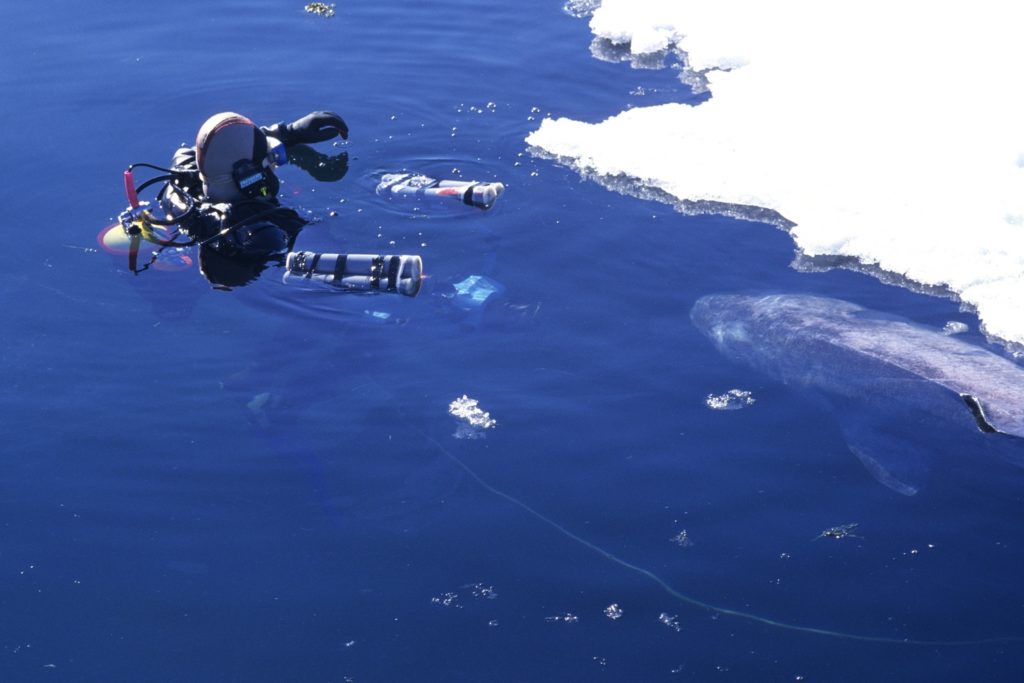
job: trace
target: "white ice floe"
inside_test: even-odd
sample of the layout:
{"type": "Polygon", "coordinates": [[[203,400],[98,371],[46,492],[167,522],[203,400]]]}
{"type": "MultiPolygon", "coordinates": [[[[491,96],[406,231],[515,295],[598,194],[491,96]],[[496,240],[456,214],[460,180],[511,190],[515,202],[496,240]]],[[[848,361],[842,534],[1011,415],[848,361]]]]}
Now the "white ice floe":
{"type": "Polygon", "coordinates": [[[678,632],[682,630],[679,624],[677,615],[670,615],[663,611],[659,616],[659,622],[671,629],[678,632]]]}
{"type": "Polygon", "coordinates": [[[709,394],[705,401],[706,406],[714,410],[737,410],[754,404],[756,400],[750,391],[738,389],[732,389],[720,395],[709,394]]]}
{"type": "Polygon", "coordinates": [[[618,620],[623,616],[624,612],[622,608],[616,603],[613,603],[606,607],[603,612],[604,612],[605,616],[612,620],[618,620]]]}
{"type": "Polygon", "coordinates": [[[706,83],[712,98],[695,106],[679,103],[630,109],[599,123],[547,118],[526,140],[531,146],[597,177],[632,178],[636,184],[665,193],[693,211],[731,207],[764,207],[783,217],[798,247],[808,256],[851,258],[871,269],[951,292],[976,310],[988,334],[1024,344],[1024,88],[1018,85],[1024,62],[1020,41],[1024,5],[987,0],[942,3],[865,1],[846,5],[798,0],[605,0],[589,19],[594,36],[636,54],[666,52],[679,54],[690,82],[706,83]]]}
{"type": "Polygon", "coordinates": [[[683,548],[693,547],[693,543],[686,529],[684,529],[671,538],[669,541],[683,548]]]}
{"type": "Polygon", "coordinates": [[[449,414],[455,417],[461,421],[455,434],[456,438],[478,438],[483,436],[482,430],[494,428],[497,424],[496,420],[490,416],[490,413],[485,411],[480,408],[477,400],[464,395],[449,404],[449,414]]]}

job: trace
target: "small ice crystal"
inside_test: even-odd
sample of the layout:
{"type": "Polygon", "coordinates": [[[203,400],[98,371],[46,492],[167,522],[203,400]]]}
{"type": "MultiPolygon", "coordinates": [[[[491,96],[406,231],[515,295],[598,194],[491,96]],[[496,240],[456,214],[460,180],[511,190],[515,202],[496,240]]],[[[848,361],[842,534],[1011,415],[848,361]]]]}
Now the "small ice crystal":
{"type": "Polygon", "coordinates": [[[668,613],[662,612],[659,616],[659,622],[672,629],[678,632],[682,630],[678,623],[678,617],[675,615],[669,615],[668,613]]]}
{"type": "Polygon", "coordinates": [[[684,529],[670,539],[671,542],[682,547],[691,547],[693,544],[692,540],[689,538],[687,530],[684,529]]]}
{"type": "Polygon", "coordinates": [[[335,4],[328,4],[321,2],[313,2],[306,5],[304,8],[307,13],[314,14],[325,18],[329,18],[335,16],[335,4]]]}
{"type": "Polygon", "coordinates": [[[620,619],[623,615],[623,610],[617,603],[613,603],[604,609],[604,613],[609,619],[616,620],[620,619]]]}
{"type": "Polygon", "coordinates": [[[493,600],[499,596],[492,586],[486,586],[481,583],[476,583],[474,584],[468,584],[462,587],[464,588],[469,588],[474,598],[493,600]]]}
{"type": "Polygon", "coordinates": [[[863,538],[852,532],[858,527],[858,523],[851,523],[829,528],[823,531],[816,537],[811,540],[817,540],[823,538],[829,538],[839,540],[849,537],[856,538],[863,538]]]}
{"type": "Polygon", "coordinates": [[[484,411],[480,408],[476,399],[470,399],[465,393],[462,397],[455,400],[449,405],[449,413],[455,417],[463,420],[471,426],[482,429],[488,429],[497,426],[497,421],[491,417],[489,413],[484,411]]]}
{"type": "Polygon", "coordinates": [[[709,394],[705,402],[708,407],[714,410],[737,410],[747,406],[753,405],[755,401],[750,391],[738,389],[732,389],[725,393],[720,395],[709,394]]]}
{"type": "Polygon", "coordinates": [[[563,615],[557,615],[546,617],[544,621],[551,622],[577,623],[579,619],[578,616],[572,614],[567,612],[563,615]]]}
{"type": "MultiPolygon", "coordinates": [[[[473,597],[479,600],[484,599],[493,600],[499,596],[492,586],[488,586],[482,583],[475,583],[462,586],[463,589],[468,589],[473,597]]],[[[439,596],[431,598],[432,604],[441,605],[445,607],[455,607],[460,609],[464,606],[460,603],[460,596],[458,592],[448,591],[439,596]]]]}
{"type": "Polygon", "coordinates": [[[431,599],[432,604],[438,604],[447,607],[453,607],[461,608],[461,606],[458,602],[458,594],[453,592],[446,592],[440,596],[431,599]]]}
{"type": "Polygon", "coordinates": [[[601,0],[566,0],[563,6],[563,10],[566,14],[579,19],[592,15],[601,4],[601,0]]]}
{"type": "Polygon", "coordinates": [[[961,334],[966,332],[970,329],[965,323],[957,321],[948,321],[943,328],[943,334],[950,335],[961,334]]]}

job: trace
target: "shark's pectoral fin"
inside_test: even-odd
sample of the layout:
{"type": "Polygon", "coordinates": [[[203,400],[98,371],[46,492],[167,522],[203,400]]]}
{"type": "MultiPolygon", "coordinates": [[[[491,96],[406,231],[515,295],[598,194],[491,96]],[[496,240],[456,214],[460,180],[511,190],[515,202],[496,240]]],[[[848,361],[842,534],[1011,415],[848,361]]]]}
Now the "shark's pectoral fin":
{"type": "Polygon", "coordinates": [[[993,433],[999,431],[990,422],[979,399],[975,396],[970,394],[961,393],[960,396],[970,411],[980,431],[987,433],[993,433]]]}
{"type": "Polygon", "coordinates": [[[843,426],[843,433],[849,448],[876,480],[895,492],[908,496],[915,495],[925,483],[928,473],[928,454],[921,446],[892,434],[881,424],[861,424],[843,426]]]}

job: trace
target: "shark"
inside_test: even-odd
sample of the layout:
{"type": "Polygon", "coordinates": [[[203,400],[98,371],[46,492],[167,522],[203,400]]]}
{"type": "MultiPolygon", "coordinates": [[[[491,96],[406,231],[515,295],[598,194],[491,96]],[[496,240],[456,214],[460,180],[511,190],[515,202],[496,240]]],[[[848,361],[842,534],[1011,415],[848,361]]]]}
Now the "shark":
{"type": "Polygon", "coordinates": [[[800,294],[714,294],[701,297],[690,310],[691,321],[724,356],[789,385],[812,390],[825,397],[837,416],[847,445],[877,480],[899,494],[914,495],[921,489],[936,447],[935,433],[948,434],[973,448],[987,448],[983,439],[1011,441],[1009,460],[1020,467],[1024,450],[1024,367],[986,348],[910,321],[838,299],[800,294]]]}

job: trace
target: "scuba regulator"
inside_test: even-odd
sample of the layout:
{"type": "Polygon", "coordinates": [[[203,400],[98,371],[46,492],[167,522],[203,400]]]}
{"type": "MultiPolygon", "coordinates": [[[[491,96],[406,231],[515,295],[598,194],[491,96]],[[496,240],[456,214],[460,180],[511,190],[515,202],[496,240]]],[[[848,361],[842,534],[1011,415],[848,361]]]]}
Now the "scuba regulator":
{"type": "MultiPolygon", "coordinates": [[[[177,169],[168,169],[144,163],[137,163],[129,166],[124,173],[124,184],[129,206],[119,215],[119,221],[126,233],[131,236],[140,235],[153,242],[164,245],[164,241],[153,234],[153,226],[167,227],[178,224],[190,218],[196,212],[196,202],[182,185],[179,180],[188,173],[177,169]],[[147,180],[136,188],[133,171],[139,167],[149,168],[166,173],[147,180]],[[158,194],[154,202],[139,200],[139,194],[151,186],[161,182],[166,183],[158,194]],[[174,198],[170,196],[169,190],[173,190],[174,198]]],[[[187,246],[191,243],[168,244],[165,246],[187,246]]]]}

